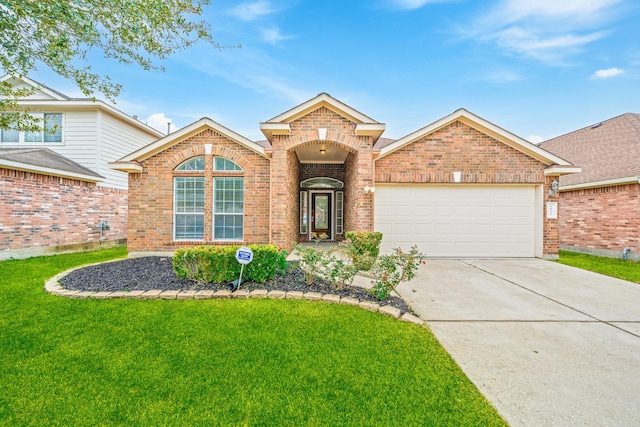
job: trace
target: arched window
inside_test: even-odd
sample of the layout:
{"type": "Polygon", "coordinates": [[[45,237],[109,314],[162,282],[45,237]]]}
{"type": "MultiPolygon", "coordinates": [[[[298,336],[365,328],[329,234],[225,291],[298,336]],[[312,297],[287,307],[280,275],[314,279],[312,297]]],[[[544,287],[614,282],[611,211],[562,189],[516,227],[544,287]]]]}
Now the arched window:
{"type": "Polygon", "coordinates": [[[214,157],[214,171],[242,171],[242,168],[232,161],[222,157],[214,157]]]}
{"type": "Polygon", "coordinates": [[[324,177],[319,177],[317,178],[312,178],[305,180],[300,183],[300,188],[313,189],[342,189],[344,185],[341,181],[332,178],[324,177]]]}
{"type": "Polygon", "coordinates": [[[205,161],[204,157],[194,157],[180,164],[176,169],[178,171],[204,171],[205,167],[205,161]]]}

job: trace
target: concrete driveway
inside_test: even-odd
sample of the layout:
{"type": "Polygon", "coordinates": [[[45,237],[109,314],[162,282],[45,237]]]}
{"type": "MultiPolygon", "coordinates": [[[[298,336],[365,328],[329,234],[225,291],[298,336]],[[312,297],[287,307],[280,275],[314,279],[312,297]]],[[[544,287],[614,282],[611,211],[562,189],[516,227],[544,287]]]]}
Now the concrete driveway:
{"type": "Polygon", "coordinates": [[[428,260],[413,281],[400,285],[398,291],[427,323],[436,336],[468,376],[512,426],[640,426],[640,285],[538,259],[484,259],[480,260],[428,260]]]}

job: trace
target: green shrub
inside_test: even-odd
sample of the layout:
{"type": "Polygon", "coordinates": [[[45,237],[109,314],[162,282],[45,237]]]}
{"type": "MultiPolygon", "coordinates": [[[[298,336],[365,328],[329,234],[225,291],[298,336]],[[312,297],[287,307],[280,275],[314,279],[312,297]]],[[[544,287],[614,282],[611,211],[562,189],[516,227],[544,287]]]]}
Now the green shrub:
{"type": "MultiPolygon", "coordinates": [[[[241,266],[234,257],[239,246],[199,246],[191,248],[180,249],[175,252],[172,262],[174,271],[178,277],[184,277],[199,282],[224,283],[236,280],[239,276],[241,266]]],[[[243,279],[259,283],[263,283],[272,278],[278,273],[284,272],[287,267],[286,258],[287,252],[280,250],[274,245],[260,245],[256,244],[249,246],[254,255],[251,263],[245,266],[243,273],[243,279]]]]}
{"type": "Polygon", "coordinates": [[[378,232],[362,232],[348,231],[345,233],[346,241],[345,248],[352,261],[354,266],[359,270],[366,271],[370,270],[372,266],[379,254],[379,249],[382,237],[382,233],[378,232]]]}
{"type": "Polygon", "coordinates": [[[384,255],[380,256],[374,265],[372,271],[374,278],[372,282],[373,286],[371,293],[379,299],[383,300],[387,299],[392,291],[403,281],[410,281],[415,277],[419,265],[425,262],[426,255],[418,251],[417,246],[413,246],[409,252],[403,252],[401,248],[394,248],[392,255],[384,255]]]}

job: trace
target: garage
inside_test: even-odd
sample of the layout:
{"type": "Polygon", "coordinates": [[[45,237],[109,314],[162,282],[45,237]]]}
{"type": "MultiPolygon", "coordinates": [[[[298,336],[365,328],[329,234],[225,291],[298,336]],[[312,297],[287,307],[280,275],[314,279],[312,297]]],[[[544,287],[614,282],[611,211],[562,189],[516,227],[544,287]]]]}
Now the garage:
{"type": "Polygon", "coordinates": [[[434,185],[406,184],[390,185],[376,184],[374,223],[375,230],[384,233],[380,251],[387,254],[395,247],[407,249],[416,244],[421,251],[431,257],[533,257],[537,255],[538,236],[542,236],[541,221],[537,216],[537,186],[533,185],[434,185]]]}

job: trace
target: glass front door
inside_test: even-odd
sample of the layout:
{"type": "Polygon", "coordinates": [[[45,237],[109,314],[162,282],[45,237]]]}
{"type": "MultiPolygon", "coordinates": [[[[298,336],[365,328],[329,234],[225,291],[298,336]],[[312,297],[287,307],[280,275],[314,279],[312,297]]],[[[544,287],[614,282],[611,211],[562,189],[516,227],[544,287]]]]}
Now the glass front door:
{"type": "Polygon", "coordinates": [[[331,230],[331,193],[312,193],[311,196],[312,199],[311,204],[312,213],[311,211],[311,231],[320,234],[325,233],[330,239],[332,235],[331,230]]]}

